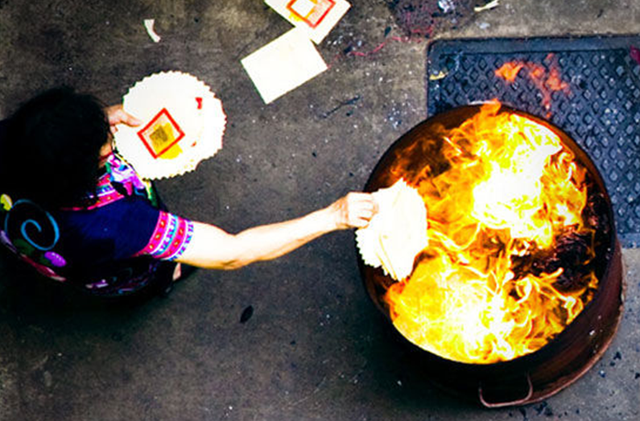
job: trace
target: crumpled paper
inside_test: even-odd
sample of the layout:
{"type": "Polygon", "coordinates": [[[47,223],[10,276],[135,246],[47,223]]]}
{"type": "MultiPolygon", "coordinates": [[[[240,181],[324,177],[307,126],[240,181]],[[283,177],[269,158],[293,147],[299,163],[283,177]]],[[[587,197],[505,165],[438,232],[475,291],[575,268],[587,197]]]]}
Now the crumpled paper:
{"type": "Polygon", "coordinates": [[[393,186],[375,191],[373,195],[378,204],[379,211],[371,220],[368,226],[356,231],[356,242],[362,258],[365,264],[375,267],[381,267],[385,274],[400,282],[411,274],[416,256],[428,245],[427,228],[427,210],[423,200],[416,189],[408,185],[404,180],[400,179],[393,186]]]}
{"type": "Polygon", "coordinates": [[[136,83],[123,98],[123,107],[126,112],[141,120],[142,125],[134,127],[119,125],[114,135],[115,145],[121,156],[132,165],[141,177],[148,179],[156,179],[176,176],[195,169],[201,161],[213,156],[222,146],[222,140],[226,123],[226,116],[223,110],[221,101],[213,94],[208,86],[193,76],[182,72],[173,71],[153,74],[136,83]]]}

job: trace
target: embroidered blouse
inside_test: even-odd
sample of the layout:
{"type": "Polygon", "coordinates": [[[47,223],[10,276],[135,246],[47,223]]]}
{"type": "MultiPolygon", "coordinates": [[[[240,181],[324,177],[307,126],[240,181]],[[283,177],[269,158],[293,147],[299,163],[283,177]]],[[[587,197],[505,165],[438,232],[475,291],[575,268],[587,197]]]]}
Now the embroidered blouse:
{"type": "MultiPolygon", "coordinates": [[[[160,202],[153,187],[139,177],[132,167],[116,154],[112,154],[107,161],[104,174],[100,177],[95,199],[90,205],[67,208],[49,212],[30,200],[10,197],[0,191],[0,242],[44,275],[54,280],[82,285],[86,289],[106,295],[119,295],[140,289],[152,281],[161,261],[174,260],[181,256],[190,242],[193,232],[193,222],[168,212],[160,202]]],[[[0,141],[2,136],[2,125],[0,121],[0,141]]]]}

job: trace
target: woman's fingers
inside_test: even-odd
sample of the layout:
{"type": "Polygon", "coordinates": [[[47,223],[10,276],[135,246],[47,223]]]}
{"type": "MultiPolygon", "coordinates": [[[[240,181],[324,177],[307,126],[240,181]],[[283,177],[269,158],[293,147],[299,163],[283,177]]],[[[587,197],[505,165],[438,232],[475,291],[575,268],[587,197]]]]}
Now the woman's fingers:
{"type": "Polygon", "coordinates": [[[362,228],[367,226],[377,211],[378,207],[373,195],[367,193],[351,192],[336,202],[338,214],[338,227],[343,229],[346,228],[362,228]]]}
{"type": "Polygon", "coordinates": [[[132,127],[142,125],[142,121],[124,111],[123,107],[120,103],[120,105],[115,105],[107,108],[106,111],[110,126],[115,126],[118,124],[124,124],[132,127]]]}

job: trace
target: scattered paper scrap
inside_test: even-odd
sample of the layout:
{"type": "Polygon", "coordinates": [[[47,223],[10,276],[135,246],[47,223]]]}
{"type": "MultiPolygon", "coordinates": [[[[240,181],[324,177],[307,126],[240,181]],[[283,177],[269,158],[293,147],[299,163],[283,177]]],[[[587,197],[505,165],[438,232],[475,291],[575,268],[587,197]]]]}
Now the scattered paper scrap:
{"type": "Polygon", "coordinates": [[[222,146],[222,139],[225,128],[226,118],[221,102],[202,81],[188,74],[179,72],[161,72],[149,76],[136,83],[123,98],[123,106],[125,111],[143,121],[142,125],[135,127],[120,125],[114,136],[117,150],[137,171],[143,178],[152,179],[170,177],[194,170],[200,161],[214,155],[222,146]]]}
{"type": "Polygon", "coordinates": [[[307,32],[307,36],[318,45],[339,21],[349,9],[352,6],[345,0],[264,0],[266,4],[295,26],[307,32]]]}
{"type": "Polygon", "coordinates": [[[429,75],[429,80],[433,81],[438,80],[445,78],[448,74],[448,72],[446,71],[440,70],[438,73],[432,74],[429,75]]]}
{"type": "Polygon", "coordinates": [[[301,85],[326,70],[328,67],[304,31],[298,28],[294,28],[283,35],[241,60],[242,64],[249,75],[265,103],[269,103],[286,93],[301,85]]]}
{"type": "Polygon", "coordinates": [[[371,220],[367,227],[357,230],[356,239],[360,253],[365,264],[375,267],[382,267],[384,273],[396,280],[402,280],[411,274],[416,256],[428,245],[427,228],[427,211],[423,200],[415,188],[410,187],[404,180],[400,179],[393,186],[379,190],[373,193],[379,207],[379,211],[371,220]]]}
{"type": "Polygon", "coordinates": [[[144,21],[144,25],[147,32],[151,39],[156,43],[158,43],[161,39],[161,37],[155,32],[154,28],[155,20],[153,19],[145,19],[144,21]]]}
{"type": "Polygon", "coordinates": [[[482,6],[478,6],[474,7],[474,11],[477,12],[479,12],[492,9],[498,6],[499,6],[499,0],[493,0],[488,3],[482,6]]]}

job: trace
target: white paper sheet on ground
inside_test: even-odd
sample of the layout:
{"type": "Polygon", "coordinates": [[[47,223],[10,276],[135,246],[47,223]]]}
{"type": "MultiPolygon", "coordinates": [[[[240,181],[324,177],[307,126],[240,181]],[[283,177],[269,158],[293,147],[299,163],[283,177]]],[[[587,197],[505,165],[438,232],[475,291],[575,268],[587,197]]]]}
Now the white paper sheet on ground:
{"type": "Polygon", "coordinates": [[[142,120],[142,125],[135,127],[119,125],[114,136],[116,149],[136,170],[143,178],[154,179],[176,176],[195,169],[200,161],[213,156],[222,146],[222,139],[225,129],[226,117],[220,100],[216,98],[207,85],[190,74],[178,72],[161,72],[146,77],[134,85],[123,98],[123,107],[126,112],[142,120]]]}
{"type": "Polygon", "coordinates": [[[326,70],[327,66],[313,44],[301,29],[294,28],[270,43],[262,47],[253,53],[241,60],[241,62],[265,103],[269,103],[286,93],[294,89],[326,70]]]}
{"type": "Polygon", "coordinates": [[[303,30],[307,33],[308,38],[318,44],[322,41],[349,9],[352,6],[345,0],[264,0],[266,4],[295,26],[303,30]]]}
{"type": "Polygon", "coordinates": [[[416,256],[428,245],[427,228],[427,211],[423,200],[417,191],[401,179],[392,186],[387,188],[381,189],[373,193],[379,207],[379,211],[372,219],[367,227],[357,230],[356,239],[360,253],[365,264],[375,267],[382,267],[384,273],[396,280],[402,280],[411,274],[416,256]]]}

